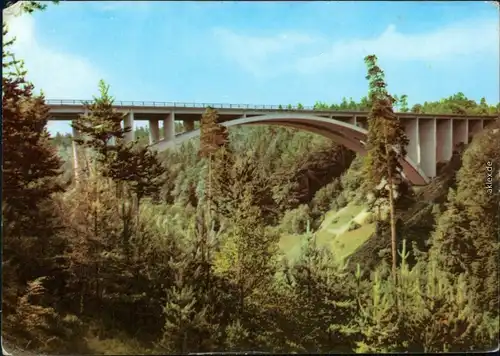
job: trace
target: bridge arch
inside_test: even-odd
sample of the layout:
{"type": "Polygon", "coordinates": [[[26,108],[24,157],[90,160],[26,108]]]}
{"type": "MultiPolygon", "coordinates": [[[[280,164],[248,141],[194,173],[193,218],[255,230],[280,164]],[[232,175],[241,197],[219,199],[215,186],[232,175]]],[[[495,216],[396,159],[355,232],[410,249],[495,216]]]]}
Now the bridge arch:
{"type": "MultiPolygon", "coordinates": [[[[324,136],[333,140],[356,152],[366,154],[365,144],[367,136],[367,130],[357,126],[337,120],[317,116],[308,114],[292,113],[278,113],[276,114],[268,114],[250,117],[244,117],[222,123],[226,127],[245,125],[274,125],[299,129],[324,136]]],[[[423,185],[427,184],[429,180],[426,174],[407,156],[402,163],[404,174],[414,185],[423,185]]],[[[190,139],[200,136],[200,129],[178,135],[172,141],[162,140],[153,145],[152,148],[161,151],[177,146],[190,139]]]]}

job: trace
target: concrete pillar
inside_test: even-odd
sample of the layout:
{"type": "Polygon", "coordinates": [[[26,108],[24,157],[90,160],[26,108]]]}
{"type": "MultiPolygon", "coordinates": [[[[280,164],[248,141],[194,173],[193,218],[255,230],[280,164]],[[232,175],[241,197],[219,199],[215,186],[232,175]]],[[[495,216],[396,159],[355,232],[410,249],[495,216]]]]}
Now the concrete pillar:
{"type": "Polygon", "coordinates": [[[425,119],[419,118],[419,131],[420,141],[421,161],[420,165],[424,173],[430,178],[432,178],[436,176],[436,119],[425,119]]]}
{"type": "Polygon", "coordinates": [[[164,140],[169,141],[171,141],[175,139],[175,112],[172,111],[164,121],[163,124],[164,136],[164,140]]]}
{"type": "Polygon", "coordinates": [[[348,122],[353,125],[356,126],[357,126],[357,116],[354,115],[354,116],[350,118],[348,122]]]}
{"type": "Polygon", "coordinates": [[[458,118],[454,118],[453,120],[452,118],[453,140],[453,149],[454,149],[461,143],[467,144],[468,140],[468,124],[467,119],[458,118]]]}
{"type": "Polygon", "coordinates": [[[72,128],[72,132],[73,140],[72,144],[73,154],[73,161],[74,169],[75,181],[78,185],[80,178],[79,170],[80,172],[79,165],[79,157],[78,146],[74,139],[80,137],[80,132],[79,134],[78,130],[73,127],[72,128]]]}
{"type": "Polygon", "coordinates": [[[470,139],[476,134],[482,131],[483,129],[483,120],[481,119],[467,119],[468,123],[468,133],[469,139],[470,139]]]}
{"type": "Polygon", "coordinates": [[[160,140],[159,129],[159,121],[157,120],[149,120],[149,143],[152,144],[156,143],[160,140]]]}
{"type": "Polygon", "coordinates": [[[450,160],[452,155],[453,147],[453,138],[452,119],[440,119],[436,120],[437,128],[437,133],[436,156],[437,162],[446,162],[450,160]]]}
{"type": "Polygon", "coordinates": [[[195,127],[194,120],[188,119],[190,120],[183,120],[183,124],[184,132],[189,132],[195,130],[195,127]]]}
{"type": "Polygon", "coordinates": [[[131,129],[132,130],[126,133],[125,134],[125,142],[127,143],[133,141],[134,141],[135,137],[134,128],[134,113],[131,111],[125,116],[124,121],[124,128],[130,127],[131,129]]]}
{"type": "Polygon", "coordinates": [[[419,126],[419,118],[414,118],[416,119],[411,119],[403,121],[403,125],[406,135],[409,140],[407,151],[407,155],[415,164],[420,165],[420,149],[419,126]]]}

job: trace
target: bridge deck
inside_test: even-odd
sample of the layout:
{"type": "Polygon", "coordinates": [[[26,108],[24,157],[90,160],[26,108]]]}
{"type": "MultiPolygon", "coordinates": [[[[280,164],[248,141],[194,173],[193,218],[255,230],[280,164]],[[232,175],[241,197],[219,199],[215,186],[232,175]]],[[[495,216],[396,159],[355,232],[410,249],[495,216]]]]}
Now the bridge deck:
{"type": "MultiPolygon", "coordinates": [[[[368,111],[355,111],[321,110],[310,107],[299,108],[295,106],[288,110],[285,106],[275,105],[224,104],[216,103],[188,103],[166,102],[131,101],[115,101],[114,105],[119,112],[126,112],[133,111],[135,116],[135,120],[162,120],[165,115],[175,111],[176,116],[176,120],[199,120],[202,113],[209,107],[217,109],[223,122],[241,117],[242,115],[253,116],[261,115],[272,112],[297,112],[338,119],[356,117],[360,119],[366,119],[368,115],[368,111]]],[[[52,120],[70,120],[85,112],[84,102],[90,102],[90,100],[45,100],[50,107],[50,111],[53,116],[52,120]]],[[[401,119],[429,118],[444,119],[456,118],[484,120],[485,119],[497,119],[499,115],[474,116],[454,114],[421,114],[397,112],[396,115],[401,119]]]]}

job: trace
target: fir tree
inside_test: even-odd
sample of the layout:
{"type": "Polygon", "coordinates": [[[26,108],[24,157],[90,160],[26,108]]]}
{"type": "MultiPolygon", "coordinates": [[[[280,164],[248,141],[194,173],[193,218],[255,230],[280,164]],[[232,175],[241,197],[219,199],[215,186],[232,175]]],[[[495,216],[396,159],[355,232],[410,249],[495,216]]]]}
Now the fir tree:
{"type": "Polygon", "coordinates": [[[167,301],[164,308],[165,324],[163,330],[163,336],[160,345],[171,353],[179,353],[183,354],[197,350],[193,350],[193,341],[199,332],[206,327],[206,318],[207,306],[197,311],[197,302],[196,295],[192,286],[190,286],[187,276],[189,265],[187,259],[176,262],[171,261],[171,265],[176,272],[175,283],[167,292],[167,301]]]}
{"type": "Polygon", "coordinates": [[[157,152],[151,150],[148,146],[126,145],[120,143],[115,147],[116,155],[113,160],[109,162],[105,175],[118,182],[126,182],[135,195],[137,208],[138,209],[140,201],[145,197],[149,197],[158,198],[159,192],[165,180],[164,176],[166,169],[161,163],[157,152]]]}
{"type": "Polygon", "coordinates": [[[405,94],[401,96],[400,101],[400,111],[405,113],[409,111],[408,104],[407,98],[408,100],[408,98],[406,94],[405,94]]]}
{"type": "Polygon", "coordinates": [[[102,79],[99,83],[100,97],[94,97],[93,102],[84,104],[88,114],[80,116],[79,119],[73,121],[72,127],[80,133],[81,137],[73,139],[80,145],[93,149],[97,155],[97,161],[102,164],[107,163],[110,158],[110,152],[116,150],[111,145],[117,141],[124,139],[126,133],[131,131],[131,127],[122,128],[121,123],[124,115],[116,111],[113,107],[114,100],[109,93],[109,86],[102,79]]]}
{"type": "MultiPolygon", "coordinates": [[[[10,50],[13,40],[7,40],[2,49],[2,93],[3,159],[2,206],[3,268],[4,272],[2,310],[3,317],[15,323],[6,322],[4,326],[10,332],[18,333],[15,320],[20,321],[18,326],[36,319],[36,314],[21,322],[27,316],[22,314],[26,310],[40,312],[40,317],[45,321],[46,312],[57,318],[48,305],[56,300],[55,295],[47,295],[46,284],[57,285],[57,279],[62,278],[63,261],[58,257],[63,253],[66,247],[61,235],[61,215],[58,206],[58,193],[63,191],[60,181],[62,163],[50,141],[46,125],[50,117],[49,108],[45,103],[44,97],[33,95],[34,86],[25,79],[26,72],[23,68],[22,61],[16,60],[10,50]],[[31,288],[31,281],[37,281],[33,285],[43,296],[35,302],[28,297],[21,297],[25,288],[31,288]]],[[[36,333],[36,329],[24,331],[24,337],[36,339],[34,346],[44,346],[38,342],[39,335],[33,335],[32,331],[36,333]]],[[[3,28],[4,39],[7,34],[7,29],[4,23],[3,28]]],[[[55,331],[48,326],[47,333],[55,331]]]]}
{"type": "Polygon", "coordinates": [[[291,275],[293,287],[293,297],[296,303],[295,317],[297,321],[297,337],[304,351],[311,352],[350,351],[353,345],[353,340],[350,330],[354,325],[350,325],[356,310],[356,301],[354,297],[354,284],[345,279],[347,275],[343,261],[337,261],[332,253],[325,248],[317,246],[315,234],[311,233],[308,227],[301,253],[298,259],[292,266],[291,275]]]}
{"type": "Polygon", "coordinates": [[[250,192],[246,190],[241,193],[239,204],[233,212],[233,216],[230,220],[231,225],[221,244],[221,250],[216,254],[215,266],[216,272],[227,278],[235,285],[237,292],[237,313],[236,318],[241,319],[246,310],[245,304],[250,296],[258,290],[267,286],[276,270],[277,236],[266,231],[261,224],[262,219],[260,211],[257,206],[253,206],[250,192]]]}
{"type": "MultiPolygon", "coordinates": [[[[4,226],[14,233],[19,236],[26,234],[30,235],[34,233],[33,228],[37,226],[41,228],[47,224],[40,224],[44,219],[37,216],[42,204],[48,200],[54,193],[61,192],[62,188],[57,178],[60,176],[62,163],[55,150],[50,143],[49,136],[46,126],[50,117],[49,108],[46,104],[43,96],[35,96],[33,92],[34,86],[25,80],[26,71],[23,70],[22,62],[15,60],[8,49],[13,42],[12,40],[5,43],[2,51],[4,72],[9,72],[2,77],[3,161],[3,208],[4,226]]],[[[8,32],[4,24],[4,37],[8,32]]]]}

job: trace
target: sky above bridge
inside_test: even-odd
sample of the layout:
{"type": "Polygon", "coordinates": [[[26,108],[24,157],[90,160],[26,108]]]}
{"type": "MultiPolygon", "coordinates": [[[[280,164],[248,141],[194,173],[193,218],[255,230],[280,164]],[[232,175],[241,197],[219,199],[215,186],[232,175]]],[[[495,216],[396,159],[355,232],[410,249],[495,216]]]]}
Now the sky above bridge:
{"type": "MultiPolygon", "coordinates": [[[[97,93],[97,83],[101,78],[111,85],[111,92],[116,100],[259,104],[295,104],[312,105],[317,101],[340,102],[343,97],[358,99],[367,94],[366,68],[363,59],[366,54],[376,54],[385,73],[390,92],[398,95],[407,94],[410,104],[439,99],[460,91],[477,100],[484,96],[491,104],[499,101],[499,11],[493,4],[481,1],[467,2],[244,2],[98,2],[63,1],[58,5],[49,5],[46,11],[22,16],[9,21],[10,32],[17,37],[15,53],[25,60],[28,76],[48,99],[89,99],[97,93]]],[[[50,131],[70,132],[68,123],[50,123],[50,131]]]]}

